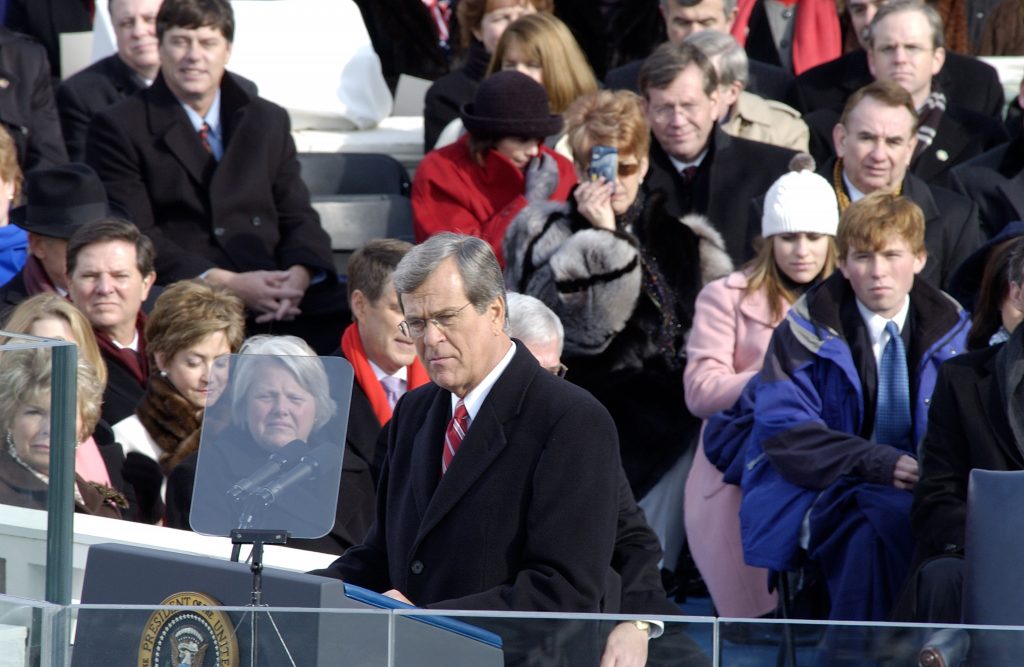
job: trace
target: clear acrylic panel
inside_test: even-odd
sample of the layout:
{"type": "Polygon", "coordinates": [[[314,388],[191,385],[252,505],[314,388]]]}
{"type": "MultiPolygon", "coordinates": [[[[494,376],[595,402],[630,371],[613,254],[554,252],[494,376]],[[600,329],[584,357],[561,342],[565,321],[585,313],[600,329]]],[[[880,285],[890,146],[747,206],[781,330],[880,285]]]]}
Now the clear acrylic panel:
{"type": "Polygon", "coordinates": [[[867,624],[813,621],[738,620],[719,619],[720,664],[724,667],[753,667],[759,665],[778,665],[786,667],[853,666],[876,666],[880,667],[981,665],[985,667],[1015,667],[1024,663],[1024,627],[952,626],[883,623],[867,624]]]}
{"type": "Polygon", "coordinates": [[[0,665],[29,665],[52,664],[54,660],[53,649],[61,643],[55,641],[54,625],[66,608],[41,602],[0,594],[0,665]]]}
{"type": "MultiPolygon", "coordinates": [[[[75,461],[80,437],[76,430],[77,347],[67,342],[0,332],[0,461],[0,558],[7,564],[0,573],[0,592],[34,599],[69,603],[71,590],[72,530],[75,503],[83,500],[82,488],[75,481],[75,461]]],[[[88,498],[103,504],[102,496],[85,491],[88,498]]]]}
{"type": "Polygon", "coordinates": [[[596,614],[546,614],[478,612],[449,612],[433,610],[403,609],[395,611],[394,653],[396,666],[489,665],[517,665],[543,667],[576,667],[582,665],[599,665],[606,651],[618,650],[635,656],[637,651],[646,651],[646,664],[652,667],[674,665],[709,667],[714,664],[715,619],[704,617],[613,616],[596,614]],[[637,620],[648,621],[659,620],[664,626],[664,632],[647,642],[629,641],[640,632],[632,623],[637,620]],[[620,642],[616,631],[622,633],[620,642]]]}
{"type": "Polygon", "coordinates": [[[225,355],[214,362],[202,430],[190,518],[192,528],[201,534],[226,536],[235,529],[287,531],[292,538],[318,538],[330,531],[335,519],[344,451],[353,374],[350,364],[339,357],[252,355],[225,355]]]}

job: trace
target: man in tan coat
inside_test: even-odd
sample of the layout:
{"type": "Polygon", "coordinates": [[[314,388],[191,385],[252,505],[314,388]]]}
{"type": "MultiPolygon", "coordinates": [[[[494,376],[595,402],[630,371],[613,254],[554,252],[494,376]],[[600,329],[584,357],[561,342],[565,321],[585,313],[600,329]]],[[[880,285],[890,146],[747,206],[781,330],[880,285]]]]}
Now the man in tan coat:
{"type": "Polygon", "coordinates": [[[712,30],[705,30],[690,34],[685,41],[692,44],[704,53],[712,63],[719,77],[719,126],[730,135],[766,143],[807,153],[809,141],[809,130],[798,111],[779,101],[764,98],[746,90],[749,74],[748,60],[745,52],[731,35],[712,30]]]}

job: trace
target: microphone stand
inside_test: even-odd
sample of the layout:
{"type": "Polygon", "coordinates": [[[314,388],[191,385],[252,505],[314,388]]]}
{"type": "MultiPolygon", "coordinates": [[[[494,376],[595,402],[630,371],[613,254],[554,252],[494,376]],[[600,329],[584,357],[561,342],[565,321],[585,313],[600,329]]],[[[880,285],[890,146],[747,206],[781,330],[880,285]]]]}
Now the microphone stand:
{"type": "MultiPolygon", "coordinates": [[[[235,628],[236,633],[243,623],[249,620],[250,630],[250,667],[258,666],[259,642],[259,608],[268,606],[263,603],[262,590],[263,548],[265,544],[285,544],[290,536],[289,531],[265,530],[258,530],[241,527],[231,531],[230,536],[233,544],[232,561],[238,563],[238,555],[242,544],[252,544],[250,567],[252,579],[249,607],[251,611],[246,612],[235,628]]],[[[279,643],[283,649],[291,667],[297,666],[271,613],[267,611],[266,613],[279,643]]]]}

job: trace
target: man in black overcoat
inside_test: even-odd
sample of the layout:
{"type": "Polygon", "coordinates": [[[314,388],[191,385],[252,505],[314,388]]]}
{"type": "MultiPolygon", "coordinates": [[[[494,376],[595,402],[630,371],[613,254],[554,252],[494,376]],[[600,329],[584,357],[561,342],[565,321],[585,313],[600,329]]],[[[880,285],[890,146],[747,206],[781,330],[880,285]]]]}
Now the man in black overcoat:
{"type": "Polygon", "coordinates": [[[376,520],[363,544],[349,550],[322,573],[429,608],[581,612],[615,611],[621,585],[611,568],[621,471],[614,425],[607,411],[589,394],[544,370],[524,346],[506,335],[506,307],[501,270],[488,244],[473,237],[447,233],[434,236],[410,251],[395,270],[394,281],[405,317],[403,324],[433,382],[405,394],[398,402],[387,430],[387,454],[378,486],[376,520]]]}
{"type": "Polygon", "coordinates": [[[251,93],[239,79],[226,71],[234,32],[234,17],[228,0],[165,0],[156,19],[162,69],[151,87],[98,114],[88,129],[85,160],[100,174],[112,202],[121,207],[158,248],[157,271],[161,285],[198,276],[241,297],[251,313],[248,331],[300,335],[320,354],[334,351],[344,320],[344,295],[337,281],[328,234],[322,228],[302,179],[286,110],[251,93]]]}

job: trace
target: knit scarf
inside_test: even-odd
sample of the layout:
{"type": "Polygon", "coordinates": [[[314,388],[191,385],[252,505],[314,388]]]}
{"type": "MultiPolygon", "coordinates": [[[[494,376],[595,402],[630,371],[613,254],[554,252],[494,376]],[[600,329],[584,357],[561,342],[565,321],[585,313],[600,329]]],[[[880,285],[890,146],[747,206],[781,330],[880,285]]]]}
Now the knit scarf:
{"type": "Polygon", "coordinates": [[[165,377],[154,374],[149,380],[148,388],[136,410],[136,414],[141,423],[157,445],[162,451],[159,457],[160,464],[165,473],[169,473],[175,466],[198,449],[201,430],[203,410],[195,406],[182,395],[165,377]]]}
{"type": "MultiPolygon", "coordinates": [[[[837,199],[840,215],[851,205],[851,201],[846,191],[842,176],[843,172],[843,158],[836,159],[833,171],[833,186],[837,199]]],[[[897,186],[893,194],[900,195],[902,191],[902,180],[897,186]]]]}
{"type": "MultiPolygon", "coordinates": [[[[352,364],[356,380],[366,395],[380,424],[385,424],[391,419],[392,410],[383,387],[371,367],[359,334],[357,324],[352,323],[345,330],[341,339],[341,349],[345,358],[352,364]]],[[[428,375],[418,359],[407,367],[407,389],[411,390],[430,382],[428,375]]]]}
{"type": "Polygon", "coordinates": [[[932,90],[919,112],[920,121],[917,131],[917,143],[913,155],[912,160],[916,159],[931,145],[935,138],[938,126],[946,109],[946,96],[938,90],[932,90]]]}
{"type": "Polygon", "coordinates": [[[144,336],[140,334],[144,331],[146,316],[141,310],[137,313],[136,328],[140,333],[138,341],[138,352],[115,345],[107,333],[96,331],[96,337],[98,345],[107,358],[116,362],[128,370],[141,387],[146,387],[148,374],[148,360],[146,356],[144,336]]]}
{"type": "MultiPolygon", "coordinates": [[[[811,68],[839,57],[842,52],[842,38],[836,6],[834,0],[798,0],[794,25],[792,51],[794,72],[798,75],[811,68]]],[[[745,46],[750,17],[757,2],[766,0],[738,0],[737,15],[730,32],[741,46],[745,46]]]]}

